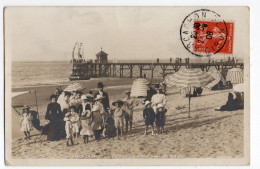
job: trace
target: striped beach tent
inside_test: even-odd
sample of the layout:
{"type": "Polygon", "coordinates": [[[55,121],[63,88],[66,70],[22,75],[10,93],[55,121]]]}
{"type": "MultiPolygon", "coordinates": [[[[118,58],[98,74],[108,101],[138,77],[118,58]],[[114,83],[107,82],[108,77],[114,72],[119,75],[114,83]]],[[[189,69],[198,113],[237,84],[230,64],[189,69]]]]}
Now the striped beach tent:
{"type": "Polygon", "coordinates": [[[243,83],[244,81],[244,74],[242,69],[238,68],[231,68],[233,69],[229,69],[227,73],[226,80],[227,81],[231,81],[232,85],[233,84],[243,83]]]}
{"type": "Polygon", "coordinates": [[[192,87],[203,87],[215,79],[210,75],[207,73],[206,73],[199,69],[185,69],[177,72],[171,77],[171,83],[180,88],[185,88],[189,87],[189,108],[188,115],[190,118],[190,102],[191,98],[190,96],[192,87]]]}
{"type": "Polygon", "coordinates": [[[206,88],[211,89],[212,89],[212,87],[219,83],[219,82],[221,79],[221,73],[219,71],[215,70],[214,71],[206,72],[214,78],[214,80],[205,86],[206,88]]]}
{"type": "Polygon", "coordinates": [[[69,85],[63,90],[66,91],[71,92],[76,91],[80,91],[84,89],[83,86],[78,83],[73,83],[69,85]]]}
{"type": "Polygon", "coordinates": [[[147,95],[147,85],[148,81],[147,80],[142,78],[139,78],[135,80],[134,81],[131,88],[131,95],[129,96],[134,97],[146,97],[147,95]]]}

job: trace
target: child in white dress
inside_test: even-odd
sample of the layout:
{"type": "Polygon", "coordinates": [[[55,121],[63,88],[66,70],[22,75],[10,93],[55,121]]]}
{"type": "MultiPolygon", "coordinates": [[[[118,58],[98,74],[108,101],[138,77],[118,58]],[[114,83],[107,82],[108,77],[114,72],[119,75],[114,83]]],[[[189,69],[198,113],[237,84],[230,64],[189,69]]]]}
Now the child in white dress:
{"type": "Polygon", "coordinates": [[[23,131],[25,136],[25,139],[30,139],[30,131],[34,130],[33,129],[32,120],[31,112],[30,114],[29,108],[28,106],[24,106],[23,111],[21,118],[21,131],[23,131]]]}
{"type": "Polygon", "coordinates": [[[77,114],[75,110],[76,110],[75,106],[71,106],[70,109],[70,120],[72,124],[72,128],[73,136],[75,135],[75,138],[78,139],[79,133],[79,117],[78,112],[77,114]]]}

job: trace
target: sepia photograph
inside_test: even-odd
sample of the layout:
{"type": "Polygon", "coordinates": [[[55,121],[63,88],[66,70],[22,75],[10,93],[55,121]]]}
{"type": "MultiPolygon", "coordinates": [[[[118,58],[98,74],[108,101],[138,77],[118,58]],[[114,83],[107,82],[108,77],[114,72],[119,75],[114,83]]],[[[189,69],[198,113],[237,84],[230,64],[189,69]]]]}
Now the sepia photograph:
{"type": "Polygon", "coordinates": [[[148,165],[250,165],[250,159],[250,21],[250,8],[245,6],[235,7],[198,7],[169,7],[128,6],[116,7],[13,7],[9,6],[4,8],[5,110],[5,165],[18,166],[39,165],[43,166],[54,165],[116,165],[121,166],[148,165]]]}

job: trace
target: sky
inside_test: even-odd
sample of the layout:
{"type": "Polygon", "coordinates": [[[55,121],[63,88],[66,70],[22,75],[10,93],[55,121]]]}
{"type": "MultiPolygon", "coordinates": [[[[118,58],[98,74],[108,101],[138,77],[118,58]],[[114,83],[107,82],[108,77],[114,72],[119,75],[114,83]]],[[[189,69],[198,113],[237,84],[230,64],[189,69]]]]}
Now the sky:
{"type": "MultiPolygon", "coordinates": [[[[187,15],[197,9],[202,9],[199,7],[6,7],[5,12],[5,57],[12,57],[12,61],[67,61],[71,59],[73,46],[77,42],[83,42],[83,48],[85,59],[94,59],[96,54],[102,49],[109,54],[108,59],[127,60],[147,60],[159,58],[164,59],[180,57],[184,57],[197,58],[186,50],[180,40],[180,27],[182,22],[187,15]]],[[[210,7],[209,9],[213,10],[219,14],[225,20],[234,22],[235,27],[234,32],[234,38],[233,57],[242,58],[249,55],[249,10],[245,7],[210,7]]],[[[219,58],[225,56],[222,54],[217,54],[212,57],[219,58]]]]}

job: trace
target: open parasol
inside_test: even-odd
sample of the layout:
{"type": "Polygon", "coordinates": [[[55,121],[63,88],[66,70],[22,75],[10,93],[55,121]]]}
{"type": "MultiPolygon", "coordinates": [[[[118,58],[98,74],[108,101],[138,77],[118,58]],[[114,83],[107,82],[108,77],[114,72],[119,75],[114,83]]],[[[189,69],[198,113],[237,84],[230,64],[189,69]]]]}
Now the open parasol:
{"type": "Polygon", "coordinates": [[[63,90],[65,91],[70,92],[77,91],[81,91],[85,89],[82,87],[83,86],[78,83],[73,83],[69,85],[63,90]]]}
{"type": "Polygon", "coordinates": [[[183,69],[185,70],[181,70],[176,73],[172,75],[171,74],[171,79],[170,83],[175,86],[180,88],[184,88],[188,87],[190,88],[189,93],[189,112],[188,116],[190,117],[190,112],[191,88],[194,87],[203,87],[215,79],[210,75],[207,73],[206,73],[199,69],[183,69]]]}

